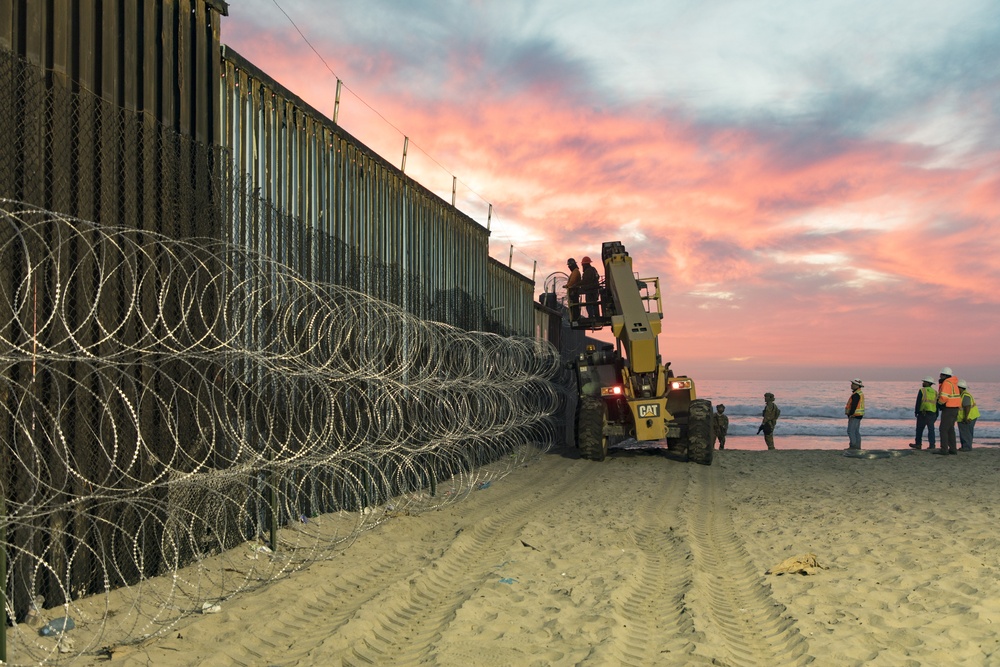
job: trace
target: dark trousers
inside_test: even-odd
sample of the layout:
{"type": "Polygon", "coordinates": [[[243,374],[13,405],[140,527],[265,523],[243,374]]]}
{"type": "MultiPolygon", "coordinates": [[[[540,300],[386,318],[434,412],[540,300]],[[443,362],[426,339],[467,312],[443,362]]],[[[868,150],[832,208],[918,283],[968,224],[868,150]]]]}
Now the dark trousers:
{"type": "Polygon", "coordinates": [[[600,318],[600,295],[598,290],[586,290],[583,294],[586,305],[587,317],[592,318],[600,318]]]}
{"type": "Polygon", "coordinates": [[[942,452],[953,452],[957,451],[956,434],[955,430],[959,409],[958,407],[945,407],[941,409],[941,414],[939,439],[942,452]]]}
{"type": "Polygon", "coordinates": [[[977,419],[972,419],[972,420],[958,423],[959,438],[960,442],[960,448],[964,451],[972,450],[972,445],[974,434],[974,429],[977,419]]]}
{"type": "Polygon", "coordinates": [[[570,306],[570,319],[573,321],[580,319],[581,308],[580,303],[582,299],[582,296],[577,288],[569,288],[567,291],[567,295],[570,306]]]}
{"type": "Polygon", "coordinates": [[[937,412],[922,412],[917,415],[915,443],[918,447],[922,445],[922,435],[925,427],[927,431],[927,437],[930,448],[935,448],[935,433],[934,426],[937,416],[937,412]]]}

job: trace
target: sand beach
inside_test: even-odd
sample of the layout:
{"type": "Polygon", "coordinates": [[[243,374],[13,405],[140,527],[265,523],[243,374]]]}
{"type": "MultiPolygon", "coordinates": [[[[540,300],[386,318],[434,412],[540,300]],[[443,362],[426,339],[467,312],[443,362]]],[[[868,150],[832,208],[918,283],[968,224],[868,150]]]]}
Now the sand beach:
{"type": "Polygon", "coordinates": [[[831,450],[721,451],[710,467],[685,463],[644,451],[617,452],[602,464],[580,459],[570,450],[545,453],[444,508],[398,515],[365,532],[341,553],[255,591],[223,601],[219,613],[190,615],[161,637],[113,651],[112,657],[84,656],[73,664],[160,665],[721,665],[1000,665],[1000,540],[997,535],[1000,449],[988,447],[951,457],[909,451],[882,458],[850,458],[831,450]],[[801,573],[767,573],[787,559],[812,554],[818,566],[801,573]]]}

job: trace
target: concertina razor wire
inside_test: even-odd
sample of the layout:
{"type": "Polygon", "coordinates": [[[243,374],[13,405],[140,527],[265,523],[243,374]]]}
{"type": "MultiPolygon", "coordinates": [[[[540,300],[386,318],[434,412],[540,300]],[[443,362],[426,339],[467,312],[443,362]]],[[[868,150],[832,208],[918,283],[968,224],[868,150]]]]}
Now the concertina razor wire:
{"type": "Polygon", "coordinates": [[[543,340],[464,330],[416,318],[400,308],[345,287],[305,280],[290,268],[243,247],[212,239],[175,240],[149,231],[102,226],[2,198],[0,202],[0,275],[7,287],[0,297],[0,424],[3,428],[4,537],[7,565],[10,664],[51,662],[164,633],[186,616],[344,550],[360,532],[398,514],[421,511],[455,501],[559,442],[566,376],[556,349],[543,340]],[[39,625],[63,615],[74,619],[76,629],[63,635],[39,636],[39,625]]]}

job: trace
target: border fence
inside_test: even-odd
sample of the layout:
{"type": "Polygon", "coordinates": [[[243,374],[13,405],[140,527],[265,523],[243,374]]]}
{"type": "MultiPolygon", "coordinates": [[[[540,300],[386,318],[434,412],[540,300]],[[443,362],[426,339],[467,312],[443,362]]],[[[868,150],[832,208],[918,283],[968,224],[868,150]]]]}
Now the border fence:
{"type": "Polygon", "coordinates": [[[389,517],[388,505],[418,509],[453,501],[485,478],[498,476],[562,439],[563,371],[551,339],[559,316],[532,304],[533,283],[488,257],[488,231],[376,155],[237,54],[218,45],[219,23],[228,6],[217,0],[0,0],[0,229],[0,429],[5,609],[14,628],[14,661],[46,662],[163,632],[206,600],[218,601],[329,555],[362,529],[389,517]],[[63,634],[39,638],[38,626],[60,614],[78,620],[74,647],[63,634]],[[256,560],[244,578],[225,576],[227,558],[247,544],[256,560]],[[352,512],[346,531],[324,532],[319,516],[352,512]],[[164,591],[142,583],[171,573],[175,582],[164,591]],[[111,622],[115,605],[131,611],[111,622]]]}
{"type": "Polygon", "coordinates": [[[222,98],[222,138],[231,150],[234,174],[240,174],[235,190],[243,194],[233,200],[233,240],[297,268],[308,278],[346,285],[391,302],[424,319],[446,322],[472,330],[485,330],[503,334],[532,335],[533,323],[533,283],[488,257],[488,231],[448,203],[408,177],[231,49],[223,47],[222,98]],[[266,201],[281,213],[277,219],[267,217],[267,211],[243,208],[243,202],[266,201]],[[363,270],[355,258],[365,258],[363,270]]]}

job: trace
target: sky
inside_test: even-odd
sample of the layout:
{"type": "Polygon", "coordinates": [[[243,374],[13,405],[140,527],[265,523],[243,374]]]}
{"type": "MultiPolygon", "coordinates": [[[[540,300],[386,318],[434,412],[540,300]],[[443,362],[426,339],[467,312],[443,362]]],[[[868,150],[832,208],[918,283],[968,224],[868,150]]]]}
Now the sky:
{"type": "Polygon", "coordinates": [[[947,366],[970,382],[1000,382],[1000,4],[994,0],[416,0],[231,0],[221,40],[317,109],[332,117],[338,78],[343,84],[337,123],[396,166],[407,142],[406,173],[448,201],[457,178],[457,208],[491,230],[490,255],[534,280],[539,294],[548,276],[566,270],[566,257],[599,256],[602,241],[622,241],[640,277],[659,276],[665,305],[660,351],[677,374],[714,379],[918,380],[947,366]]]}

